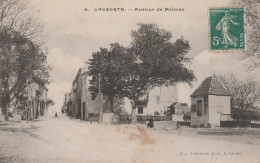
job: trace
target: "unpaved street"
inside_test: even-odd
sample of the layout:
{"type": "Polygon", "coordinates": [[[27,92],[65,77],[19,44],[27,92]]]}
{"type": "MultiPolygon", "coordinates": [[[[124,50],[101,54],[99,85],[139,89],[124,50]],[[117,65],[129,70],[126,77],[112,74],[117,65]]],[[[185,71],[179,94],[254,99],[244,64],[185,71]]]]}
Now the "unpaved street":
{"type": "Polygon", "coordinates": [[[199,162],[203,161],[220,162],[260,162],[260,157],[259,153],[260,146],[257,145],[211,139],[211,138],[188,135],[186,131],[184,135],[179,131],[168,132],[157,130],[146,129],[144,125],[111,125],[104,125],[92,124],[69,118],[65,116],[59,116],[59,118],[54,119],[53,113],[48,113],[50,114],[38,121],[27,123],[23,121],[21,123],[9,122],[0,122],[0,162],[48,162],[81,162],[85,163],[108,162],[133,162],[156,163],[160,162],[164,163],[169,162],[199,162]]]}

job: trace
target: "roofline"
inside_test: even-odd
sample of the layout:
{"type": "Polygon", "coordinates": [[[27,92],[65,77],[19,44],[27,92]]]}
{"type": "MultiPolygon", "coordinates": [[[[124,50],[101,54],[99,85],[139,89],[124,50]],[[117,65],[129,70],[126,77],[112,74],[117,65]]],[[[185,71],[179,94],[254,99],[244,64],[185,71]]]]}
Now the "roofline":
{"type": "MultiPolygon", "coordinates": [[[[212,83],[214,76],[208,76],[210,77],[206,77],[198,87],[197,89],[194,90],[194,92],[189,96],[191,97],[195,97],[209,95],[224,96],[231,96],[231,94],[228,95],[220,94],[209,93],[210,88],[211,90],[212,84],[212,83]],[[207,94],[193,95],[198,88],[202,85],[204,81],[205,81],[209,78],[211,78],[209,89],[207,93],[207,94]]],[[[223,89],[226,89],[224,88],[223,87],[223,86],[216,80],[220,85],[223,89]]]]}
{"type": "MultiPolygon", "coordinates": [[[[196,89],[194,90],[190,96],[191,98],[193,93],[194,94],[196,90],[199,88],[200,88],[204,81],[205,81],[209,78],[212,78],[212,76],[209,76],[205,78],[200,84],[197,88],[197,89],[196,89]]],[[[211,82],[210,80],[210,84],[211,86],[211,82]]],[[[197,95],[200,96],[202,95],[197,95]]],[[[196,95],[195,94],[195,96],[196,96],[196,95]]]]}
{"type": "Polygon", "coordinates": [[[218,94],[214,94],[210,93],[207,95],[211,95],[222,96],[232,96],[230,95],[218,94]]]}
{"type": "Polygon", "coordinates": [[[192,95],[194,96],[190,95],[190,97],[206,96],[210,95],[221,96],[232,96],[230,95],[219,94],[207,93],[209,94],[206,94],[202,95],[204,94],[198,95],[192,95]]]}

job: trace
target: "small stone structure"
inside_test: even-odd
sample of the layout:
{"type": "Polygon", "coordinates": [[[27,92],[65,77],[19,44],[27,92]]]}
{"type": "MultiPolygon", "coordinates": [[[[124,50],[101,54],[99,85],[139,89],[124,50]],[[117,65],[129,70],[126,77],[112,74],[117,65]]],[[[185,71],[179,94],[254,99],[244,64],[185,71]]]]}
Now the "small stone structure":
{"type": "Polygon", "coordinates": [[[220,118],[221,114],[230,114],[231,110],[231,105],[230,100],[231,96],[230,92],[224,89],[214,76],[205,79],[202,83],[191,95],[191,127],[211,127],[220,126],[220,118]]]}

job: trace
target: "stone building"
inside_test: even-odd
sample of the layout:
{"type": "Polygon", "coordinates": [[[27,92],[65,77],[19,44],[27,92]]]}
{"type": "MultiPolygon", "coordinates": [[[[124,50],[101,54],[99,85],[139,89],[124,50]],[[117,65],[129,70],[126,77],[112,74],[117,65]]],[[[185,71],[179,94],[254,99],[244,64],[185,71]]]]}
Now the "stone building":
{"type": "Polygon", "coordinates": [[[221,86],[221,84],[213,77],[207,77],[202,83],[191,95],[191,127],[195,127],[220,126],[220,118],[221,114],[230,114],[231,110],[231,94],[221,86]]]}
{"type": "Polygon", "coordinates": [[[76,118],[83,120],[89,120],[89,115],[96,114],[99,112],[98,109],[98,102],[97,100],[93,100],[92,101],[91,96],[88,90],[89,86],[89,77],[87,73],[87,68],[86,66],[79,69],[75,78],[72,84],[72,88],[71,93],[65,95],[65,99],[66,104],[64,104],[71,113],[71,115],[75,117],[76,118]]]}

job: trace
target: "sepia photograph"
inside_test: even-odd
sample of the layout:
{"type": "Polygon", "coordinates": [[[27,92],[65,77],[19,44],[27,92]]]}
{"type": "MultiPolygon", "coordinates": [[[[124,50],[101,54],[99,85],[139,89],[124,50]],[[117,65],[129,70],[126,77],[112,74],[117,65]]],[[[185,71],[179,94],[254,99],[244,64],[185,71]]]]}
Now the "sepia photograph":
{"type": "Polygon", "coordinates": [[[0,0],[0,163],[173,163],[260,163],[260,0],[109,0],[0,0]]]}

